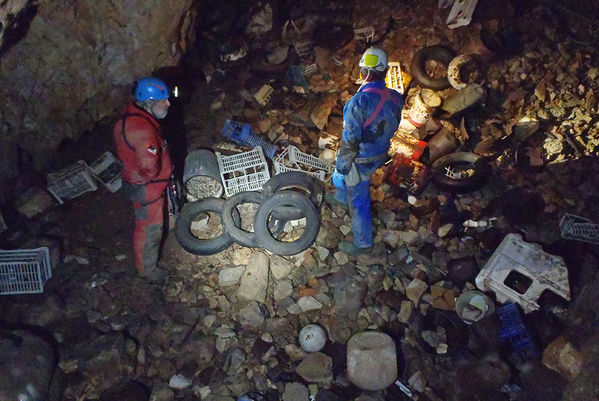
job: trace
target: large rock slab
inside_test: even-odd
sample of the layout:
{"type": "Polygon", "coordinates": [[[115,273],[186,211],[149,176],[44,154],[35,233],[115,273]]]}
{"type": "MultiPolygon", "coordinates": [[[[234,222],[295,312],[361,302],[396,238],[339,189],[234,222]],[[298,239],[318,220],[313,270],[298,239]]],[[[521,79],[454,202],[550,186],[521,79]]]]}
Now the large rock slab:
{"type": "Polygon", "coordinates": [[[248,300],[254,300],[263,303],[265,302],[267,288],[268,284],[269,262],[269,258],[265,253],[257,251],[252,254],[245,271],[241,278],[239,287],[237,293],[238,297],[248,300]]]}

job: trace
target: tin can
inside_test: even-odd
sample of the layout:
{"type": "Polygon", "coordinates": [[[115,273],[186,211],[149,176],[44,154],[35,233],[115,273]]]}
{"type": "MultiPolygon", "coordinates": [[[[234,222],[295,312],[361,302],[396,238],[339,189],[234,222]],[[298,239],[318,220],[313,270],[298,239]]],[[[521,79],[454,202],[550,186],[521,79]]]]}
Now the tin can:
{"type": "Polygon", "coordinates": [[[416,194],[420,193],[428,184],[430,179],[429,169],[421,162],[408,158],[403,155],[398,153],[394,157],[392,166],[387,172],[385,179],[388,183],[397,187],[404,189],[408,192],[416,194]]]}

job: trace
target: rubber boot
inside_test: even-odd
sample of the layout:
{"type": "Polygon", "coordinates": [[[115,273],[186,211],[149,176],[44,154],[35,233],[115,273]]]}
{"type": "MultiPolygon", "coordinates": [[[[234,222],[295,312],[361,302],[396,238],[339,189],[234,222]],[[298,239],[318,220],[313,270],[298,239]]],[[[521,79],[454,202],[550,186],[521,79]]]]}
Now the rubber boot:
{"type": "Polygon", "coordinates": [[[340,251],[350,256],[355,256],[363,254],[369,253],[372,251],[373,247],[361,248],[355,245],[353,242],[343,241],[344,242],[340,242],[338,247],[340,251]]]}

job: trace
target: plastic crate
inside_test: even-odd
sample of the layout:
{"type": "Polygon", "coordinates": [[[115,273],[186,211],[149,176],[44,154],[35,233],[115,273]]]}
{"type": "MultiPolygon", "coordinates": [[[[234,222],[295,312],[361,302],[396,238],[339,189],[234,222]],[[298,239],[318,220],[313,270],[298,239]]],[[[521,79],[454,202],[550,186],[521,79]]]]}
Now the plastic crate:
{"type": "Polygon", "coordinates": [[[354,30],[354,39],[357,40],[362,40],[366,42],[367,43],[373,42],[375,33],[375,28],[371,26],[368,27],[354,30]]]}
{"type": "Polygon", "coordinates": [[[294,43],[294,49],[296,53],[299,57],[305,57],[309,55],[312,49],[312,43],[309,41],[299,41],[294,43]]]}
{"type": "Polygon", "coordinates": [[[509,303],[497,309],[497,313],[502,323],[502,326],[499,333],[500,338],[508,342],[514,351],[516,351],[522,358],[527,359],[533,358],[539,356],[539,352],[534,343],[527,329],[523,324],[520,311],[516,303],[509,303]]]}
{"type": "Polygon", "coordinates": [[[323,181],[327,180],[334,171],[334,165],[330,162],[326,162],[314,156],[301,152],[294,146],[288,146],[284,151],[273,160],[276,175],[288,171],[302,171],[323,181]]]}
{"type": "Polygon", "coordinates": [[[227,197],[243,191],[256,191],[262,189],[264,183],[270,179],[269,169],[261,147],[255,147],[252,151],[246,152],[230,156],[225,156],[217,155],[217,160],[220,172],[221,180],[227,197]]]}
{"type": "Polygon", "coordinates": [[[270,100],[271,99],[274,92],[274,88],[267,84],[264,84],[259,91],[254,94],[254,98],[261,106],[265,106],[270,100]]]}
{"type": "Polygon", "coordinates": [[[49,250],[46,246],[41,248],[18,250],[0,250],[0,295],[39,293],[43,293],[43,287],[47,280],[52,276],[49,253],[49,250]]]}
{"type": "Polygon", "coordinates": [[[560,221],[559,225],[562,238],[570,240],[576,240],[595,244],[599,244],[599,224],[594,224],[591,220],[572,214],[565,214],[560,221]]]}
{"type": "Polygon", "coordinates": [[[251,147],[261,147],[265,155],[272,159],[278,148],[278,147],[267,142],[261,137],[254,132],[250,124],[229,120],[227,118],[221,132],[222,136],[240,145],[251,147]]]}
{"type": "Polygon", "coordinates": [[[110,192],[114,193],[120,189],[122,185],[121,174],[122,165],[111,152],[105,152],[102,156],[93,162],[89,167],[92,173],[110,192]]]}
{"type": "Polygon", "coordinates": [[[389,68],[386,75],[385,81],[388,88],[393,89],[400,93],[400,94],[404,94],[404,85],[403,74],[401,68],[400,62],[389,62],[388,64],[389,68]]]}
{"type": "Polygon", "coordinates": [[[59,203],[64,203],[64,200],[76,198],[84,193],[97,190],[97,187],[89,171],[88,167],[84,161],[80,160],[71,166],[54,173],[48,174],[47,179],[47,190],[56,198],[59,203]]]}

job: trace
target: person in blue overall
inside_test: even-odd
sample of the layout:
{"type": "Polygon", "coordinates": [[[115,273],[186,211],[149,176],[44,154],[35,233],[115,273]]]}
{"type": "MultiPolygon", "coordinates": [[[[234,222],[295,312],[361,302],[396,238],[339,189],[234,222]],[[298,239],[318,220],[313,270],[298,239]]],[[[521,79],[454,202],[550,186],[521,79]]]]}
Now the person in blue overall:
{"type": "Polygon", "coordinates": [[[370,206],[370,180],[372,175],[388,158],[387,153],[391,140],[399,125],[404,99],[397,91],[387,88],[384,81],[388,67],[388,56],[381,48],[371,47],[365,51],[359,63],[361,76],[364,82],[357,92],[345,105],[343,111],[343,129],[341,143],[336,161],[336,168],[332,178],[335,189],[335,195],[327,194],[327,201],[333,205],[349,206],[352,222],[354,242],[340,242],[339,250],[349,255],[356,255],[370,252],[373,245],[373,235],[370,206]]]}

